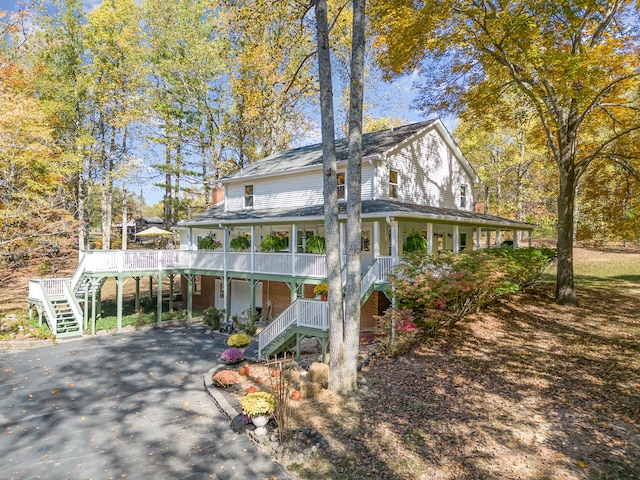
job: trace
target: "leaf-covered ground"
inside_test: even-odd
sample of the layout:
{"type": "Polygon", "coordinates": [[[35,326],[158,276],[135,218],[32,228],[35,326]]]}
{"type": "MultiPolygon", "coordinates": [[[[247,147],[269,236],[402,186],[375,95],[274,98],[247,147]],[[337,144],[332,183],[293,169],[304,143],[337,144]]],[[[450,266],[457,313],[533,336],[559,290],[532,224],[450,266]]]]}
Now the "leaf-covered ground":
{"type": "Polygon", "coordinates": [[[364,372],[370,388],[369,395],[344,401],[339,412],[329,401],[317,403],[310,422],[331,441],[331,453],[297,469],[304,478],[449,479],[551,479],[640,478],[640,287],[627,282],[611,288],[588,287],[579,289],[581,308],[563,307],[553,304],[553,285],[544,283],[526,293],[508,298],[460,325],[454,333],[419,349],[411,357],[395,359],[376,357],[364,372]]]}

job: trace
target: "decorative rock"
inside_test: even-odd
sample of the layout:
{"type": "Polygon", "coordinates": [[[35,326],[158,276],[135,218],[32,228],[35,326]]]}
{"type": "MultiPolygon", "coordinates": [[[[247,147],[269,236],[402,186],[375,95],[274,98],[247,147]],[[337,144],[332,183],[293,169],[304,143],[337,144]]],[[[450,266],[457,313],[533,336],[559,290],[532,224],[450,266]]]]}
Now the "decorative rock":
{"type": "Polygon", "coordinates": [[[301,354],[310,354],[321,353],[322,347],[319,341],[316,337],[306,337],[300,341],[300,350],[301,354]]]}

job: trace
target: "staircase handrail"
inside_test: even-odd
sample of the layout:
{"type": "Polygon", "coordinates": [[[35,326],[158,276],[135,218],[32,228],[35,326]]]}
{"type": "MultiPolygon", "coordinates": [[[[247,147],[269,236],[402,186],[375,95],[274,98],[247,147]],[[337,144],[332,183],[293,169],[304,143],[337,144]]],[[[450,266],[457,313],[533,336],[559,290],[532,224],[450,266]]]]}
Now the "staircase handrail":
{"type": "Polygon", "coordinates": [[[260,356],[262,350],[278,337],[282,333],[292,326],[296,322],[297,318],[296,311],[298,307],[298,301],[296,300],[291,304],[274,320],[261,331],[258,336],[258,356],[260,356]]]}
{"type": "Polygon", "coordinates": [[[47,288],[46,287],[48,280],[29,281],[29,289],[30,297],[39,301],[44,309],[45,313],[45,321],[48,323],[53,335],[57,335],[57,318],[53,310],[52,304],[47,292],[47,288]]]}
{"type": "Polygon", "coordinates": [[[378,281],[379,275],[379,263],[377,258],[372,265],[371,264],[361,281],[361,293],[360,300],[364,297],[372,286],[378,281]]]}
{"type": "Polygon", "coordinates": [[[72,292],[75,292],[79,282],[83,274],[85,269],[85,265],[86,253],[82,251],[81,257],[75,272],[71,279],[70,286],[72,292]]]}
{"type": "Polygon", "coordinates": [[[64,295],[75,318],[78,324],[80,332],[83,328],[83,314],[79,304],[74,294],[72,287],[72,280],[64,280],[64,295]]]}

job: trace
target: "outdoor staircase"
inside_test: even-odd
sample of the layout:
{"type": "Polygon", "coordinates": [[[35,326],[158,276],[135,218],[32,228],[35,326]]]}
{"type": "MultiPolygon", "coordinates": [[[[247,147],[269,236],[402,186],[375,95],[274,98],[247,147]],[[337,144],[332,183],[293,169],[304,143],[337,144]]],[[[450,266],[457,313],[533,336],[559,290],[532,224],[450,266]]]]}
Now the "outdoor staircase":
{"type": "MultiPolygon", "coordinates": [[[[325,341],[328,336],[329,329],[328,318],[328,309],[326,303],[307,299],[297,299],[275,320],[264,329],[259,335],[258,356],[262,358],[268,357],[291,349],[297,345],[298,335],[316,336],[325,341]],[[321,305],[320,309],[312,307],[314,303],[321,305]]],[[[377,259],[368,269],[362,277],[361,284],[361,306],[365,303],[380,282],[386,280],[386,275],[391,265],[382,265],[377,259]]],[[[345,276],[343,271],[342,279],[344,284],[345,276]]]]}
{"type": "Polygon", "coordinates": [[[52,309],[56,318],[56,337],[61,338],[82,335],[82,330],[80,321],[76,317],[72,308],[68,301],[64,300],[52,300],[52,309]]]}
{"type": "Polygon", "coordinates": [[[38,281],[29,281],[29,300],[37,307],[41,320],[44,319],[57,339],[83,335],[83,313],[77,298],[100,286],[89,287],[83,280],[84,270],[84,256],[72,278],[47,279],[38,281]]]}

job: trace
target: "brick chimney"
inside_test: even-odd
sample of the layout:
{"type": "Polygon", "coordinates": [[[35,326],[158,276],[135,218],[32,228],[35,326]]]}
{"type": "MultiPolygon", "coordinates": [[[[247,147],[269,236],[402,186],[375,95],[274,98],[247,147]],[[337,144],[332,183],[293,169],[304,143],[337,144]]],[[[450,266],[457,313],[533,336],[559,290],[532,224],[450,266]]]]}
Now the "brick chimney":
{"type": "Polygon", "coordinates": [[[212,201],[212,206],[215,206],[223,202],[225,197],[225,189],[223,185],[221,184],[216,184],[212,189],[211,197],[212,201]]]}

